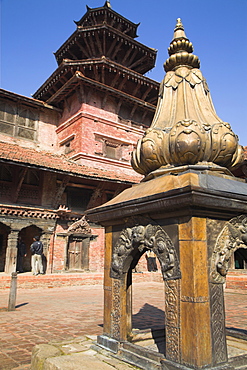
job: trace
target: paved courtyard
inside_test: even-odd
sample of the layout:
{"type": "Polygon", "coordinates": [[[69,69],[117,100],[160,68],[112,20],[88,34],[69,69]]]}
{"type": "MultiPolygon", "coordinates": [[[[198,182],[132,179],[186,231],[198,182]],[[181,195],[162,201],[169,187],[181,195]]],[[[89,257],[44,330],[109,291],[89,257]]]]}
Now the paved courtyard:
{"type": "MultiPolygon", "coordinates": [[[[103,321],[103,289],[101,285],[93,285],[89,286],[76,286],[53,288],[19,289],[17,296],[17,310],[10,312],[4,311],[8,303],[8,289],[0,291],[0,317],[1,331],[0,354],[0,370],[19,369],[29,369],[32,348],[35,344],[46,343],[52,340],[60,341],[88,334],[101,334],[103,321]]],[[[164,303],[163,284],[153,282],[151,283],[134,283],[133,302],[133,327],[141,329],[160,326],[160,322],[164,321],[164,303]]],[[[247,334],[247,292],[227,290],[225,294],[226,310],[226,327],[235,328],[242,332],[247,334]]]]}

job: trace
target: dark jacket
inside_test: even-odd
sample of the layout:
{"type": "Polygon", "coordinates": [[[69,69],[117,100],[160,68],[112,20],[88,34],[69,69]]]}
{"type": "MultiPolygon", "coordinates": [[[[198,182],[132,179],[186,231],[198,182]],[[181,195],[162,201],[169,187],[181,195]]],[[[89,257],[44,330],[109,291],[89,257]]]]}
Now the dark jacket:
{"type": "Polygon", "coordinates": [[[36,242],[32,243],[31,247],[30,247],[32,254],[42,255],[43,253],[43,245],[41,241],[34,241],[36,242]]]}

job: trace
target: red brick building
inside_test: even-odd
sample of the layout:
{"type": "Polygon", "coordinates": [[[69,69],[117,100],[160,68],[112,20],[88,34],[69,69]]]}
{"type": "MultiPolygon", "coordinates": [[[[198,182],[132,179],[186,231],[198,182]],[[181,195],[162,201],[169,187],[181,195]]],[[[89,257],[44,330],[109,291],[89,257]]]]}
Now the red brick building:
{"type": "Polygon", "coordinates": [[[156,51],[136,41],[138,26],[115,12],[106,1],[103,7],[93,9],[87,8],[86,14],[76,23],[76,30],[55,53],[58,67],[37,91],[32,98],[25,97],[0,89],[0,271],[11,272],[17,269],[17,238],[21,237],[27,247],[27,256],[24,260],[24,271],[31,271],[31,257],[29,247],[35,234],[40,235],[44,245],[44,262],[47,272],[78,271],[103,271],[104,230],[99,226],[87,224],[82,218],[85,210],[103,203],[125,188],[140,181],[141,177],[132,170],[130,163],[130,155],[139,138],[150,124],[154,113],[158,95],[159,83],[146,77],[145,73],[155,66],[156,51]]]}
{"type": "MultiPolygon", "coordinates": [[[[82,218],[86,209],[102,204],[124,189],[141,180],[141,176],[134,172],[130,164],[130,155],[138,140],[149,126],[155,111],[159,87],[159,83],[148,78],[144,74],[155,66],[156,51],[136,41],[138,26],[115,12],[107,0],[102,7],[93,9],[88,8],[85,14],[76,24],[76,30],[55,53],[58,67],[31,98],[0,89],[0,271],[9,273],[17,269],[17,240],[20,235],[27,246],[27,256],[24,260],[24,271],[31,271],[31,257],[29,247],[35,234],[40,235],[44,245],[44,261],[47,272],[83,271],[103,271],[104,230],[98,225],[87,225],[82,218]]],[[[243,254],[232,257],[230,268],[247,269],[247,257],[244,249],[243,254]]],[[[244,165],[235,172],[236,176],[247,178],[246,159],[244,165]]]]}

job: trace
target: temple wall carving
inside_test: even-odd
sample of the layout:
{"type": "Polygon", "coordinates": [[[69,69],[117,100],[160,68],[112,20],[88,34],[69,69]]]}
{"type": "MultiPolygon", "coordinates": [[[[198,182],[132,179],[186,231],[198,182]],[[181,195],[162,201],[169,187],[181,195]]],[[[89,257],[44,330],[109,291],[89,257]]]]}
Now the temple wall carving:
{"type": "Polygon", "coordinates": [[[116,278],[120,278],[123,274],[127,272],[131,265],[133,269],[135,264],[139,258],[146,250],[152,250],[156,255],[160,263],[162,275],[164,280],[173,279],[179,279],[181,276],[177,254],[172,241],[166,232],[158,225],[149,224],[145,226],[139,224],[132,227],[127,227],[123,229],[118,239],[113,248],[112,262],[111,267],[111,277],[116,278]]]}

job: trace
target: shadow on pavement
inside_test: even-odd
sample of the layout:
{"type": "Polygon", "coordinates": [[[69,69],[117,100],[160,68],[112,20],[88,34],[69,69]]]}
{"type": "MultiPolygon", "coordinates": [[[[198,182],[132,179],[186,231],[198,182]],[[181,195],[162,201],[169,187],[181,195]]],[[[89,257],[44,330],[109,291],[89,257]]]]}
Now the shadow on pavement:
{"type": "Polygon", "coordinates": [[[26,303],[19,304],[14,307],[16,308],[20,308],[18,307],[24,306],[30,303],[28,302],[24,302],[26,303]]]}

